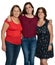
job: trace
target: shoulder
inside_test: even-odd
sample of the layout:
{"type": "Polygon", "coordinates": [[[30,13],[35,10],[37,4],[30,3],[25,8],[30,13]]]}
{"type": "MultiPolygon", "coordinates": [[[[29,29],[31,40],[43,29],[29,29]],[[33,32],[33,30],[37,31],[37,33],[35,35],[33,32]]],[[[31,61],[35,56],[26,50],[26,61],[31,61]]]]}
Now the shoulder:
{"type": "Polygon", "coordinates": [[[52,20],[50,20],[46,19],[45,22],[46,20],[46,25],[53,23],[52,22],[52,20]]]}
{"type": "Polygon", "coordinates": [[[6,21],[11,22],[12,20],[12,16],[8,16],[5,20],[6,21]]]}
{"type": "Polygon", "coordinates": [[[7,19],[8,22],[11,22],[12,20],[12,16],[8,16],[7,19]]]}
{"type": "Polygon", "coordinates": [[[5,23],[9,24],[12,20],[11,21],[11,16],[10,18],[6,18],[4,21],[4,23],[5,23]]]}
{"type": "Polygon", "coordinates": [[[49,24],[52,24],[52,20],[49,20],[49,24]]]}
{"type": "Polygon", "coordinates": [[[52,28],[53,27],[52,22],[52,20],[49,20],[48,27],[48,28],[52,28]]]}
{"type": "Polygon", "coordinates": [[[47,22],[51,24],[52,22],[52,20],[51,19],[47,20],[49,19],[46,19],[47,22]]]}
{"type": "Polygon", "coordinates": [[[18,17],[20,20],[21,20],[26,16],[22,15],[18,17]]]}
{"type": "Polygon", "coordinates": [[[52,25],[52,20],[49,20],[49,21],[48,25],[52,25]]]}
{"type": "Polygon", "coordinates": [[[34,17],[36,20],[37,22],[38,20],[38,19],[35,15],[34,17]]]}

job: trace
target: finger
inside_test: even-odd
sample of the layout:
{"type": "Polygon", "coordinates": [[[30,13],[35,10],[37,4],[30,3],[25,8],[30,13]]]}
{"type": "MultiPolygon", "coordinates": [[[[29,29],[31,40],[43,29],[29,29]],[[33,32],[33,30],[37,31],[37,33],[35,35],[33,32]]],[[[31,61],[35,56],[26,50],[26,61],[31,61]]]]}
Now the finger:
{"type": "Polygon", "coordinates": [[[3,51],[6,51],[6,48],[2,48],[3,51]]]}

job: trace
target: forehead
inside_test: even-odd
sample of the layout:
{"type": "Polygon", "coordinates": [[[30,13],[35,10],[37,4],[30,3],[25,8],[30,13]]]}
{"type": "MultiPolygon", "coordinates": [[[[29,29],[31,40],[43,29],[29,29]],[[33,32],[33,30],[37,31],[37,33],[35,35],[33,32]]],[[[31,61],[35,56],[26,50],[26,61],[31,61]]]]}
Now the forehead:
{"type": "Polygon", "coordinates": [[[13,11],[14,10],[19,10],[19,8],[18,7],[14,7],[13,11]]]}
{"type": "Polygon", "coordinates": [[[43,9],[40,9],[37,11],[42,12],[43,12],[43,9]]]}
{"type": "Polygon", "coordinates": [[[31,6],[32,5],[28,4],[27,3],[26,8],[31,7],[31,6]]]}

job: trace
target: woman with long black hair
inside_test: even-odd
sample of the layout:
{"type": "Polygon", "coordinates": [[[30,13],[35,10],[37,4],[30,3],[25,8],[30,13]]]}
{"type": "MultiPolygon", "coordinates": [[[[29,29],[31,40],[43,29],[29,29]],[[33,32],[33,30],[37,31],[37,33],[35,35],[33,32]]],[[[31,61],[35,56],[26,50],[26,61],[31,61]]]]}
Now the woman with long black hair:
{"type": "Polygon", "coordinates": [[[22,48],[24,56],[24,65],[34,65],[34,59],[36,47],[37,42],[36,44],[37,40],[36,39],[36,29],[37,21],[37,17],[34,16],[34,9],[33,5],[29,2],[26,2],[28,3],[25,3],[22,14],[24,15],[22,16],[20,16],[20,20],[22,25],[23,31],[22,30],[23,35],[22,42],[22,48]]]}

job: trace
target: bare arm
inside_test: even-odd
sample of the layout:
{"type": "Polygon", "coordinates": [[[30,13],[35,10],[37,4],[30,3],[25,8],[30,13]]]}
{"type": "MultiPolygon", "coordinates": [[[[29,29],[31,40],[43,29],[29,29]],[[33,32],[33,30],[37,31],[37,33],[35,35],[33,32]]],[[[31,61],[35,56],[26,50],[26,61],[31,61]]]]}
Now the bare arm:
{"type": "Polygon", "coordinates": [[[53,43],[53,28],[52,21],[49,21],[48,28],[50,35],[50,43],[53,43]]]}
{"type": "Polygon", "coordinates": [[[2,45],[2,50],[5,51],[5,33],[9,26],[7,23],[4,23],[1,31],[1,35],[2,45]]]}
{"type": "Polygon", "coordinates": [[[53,30],[52,21],[50,21],[48,25],[48,29],[50,34],[50,40],[48,48],[48,51],[51,51],[52,49],[53,37],[53,30]]]}

